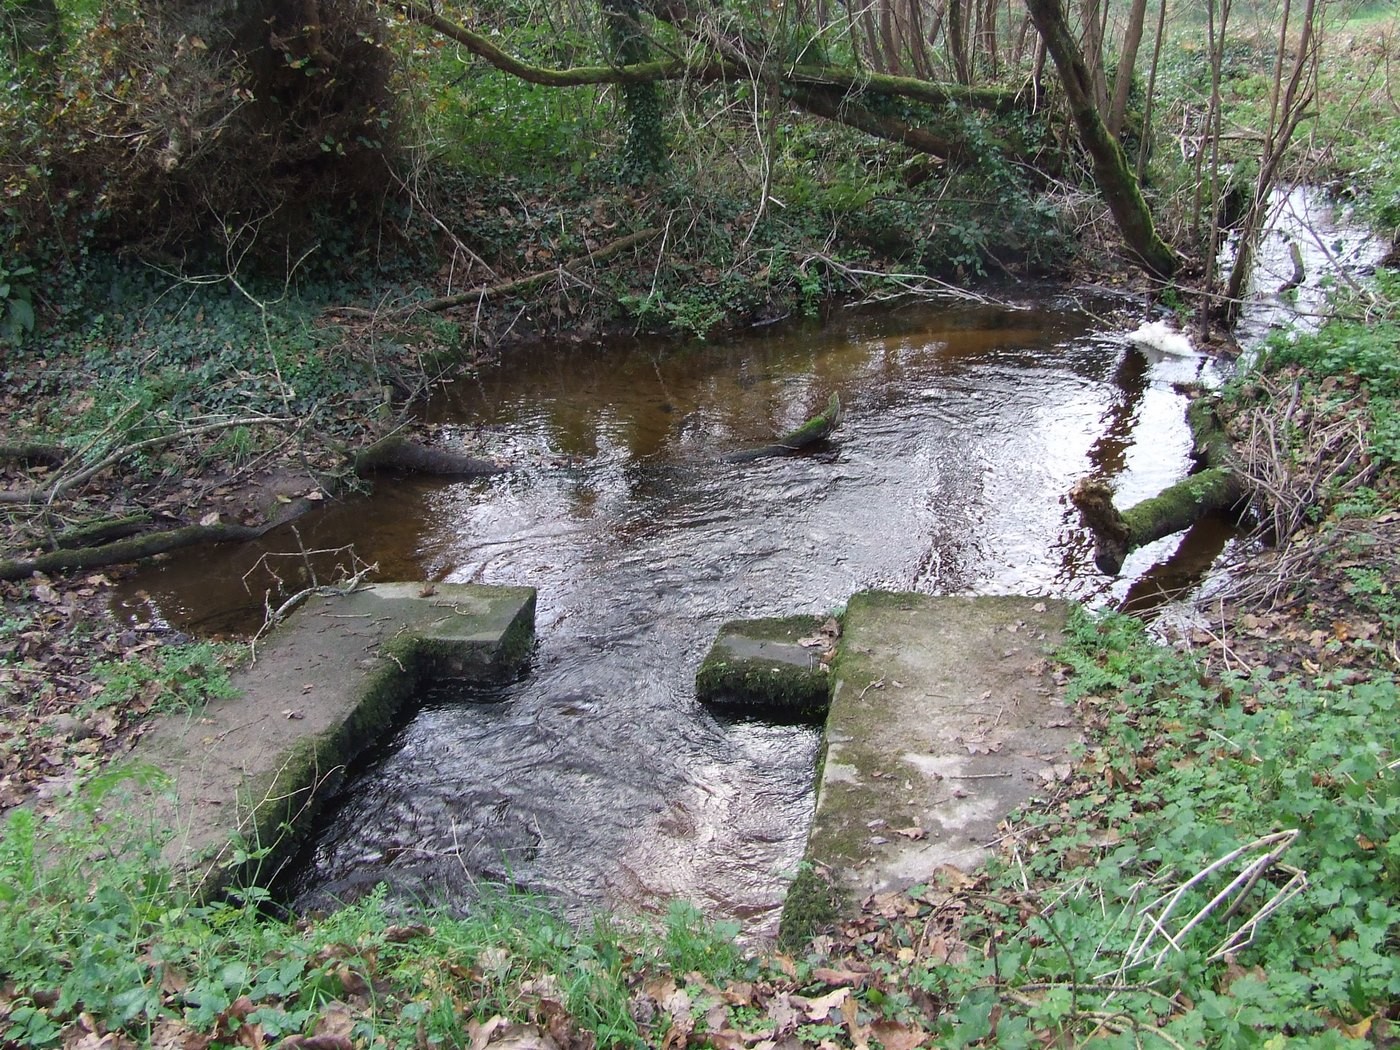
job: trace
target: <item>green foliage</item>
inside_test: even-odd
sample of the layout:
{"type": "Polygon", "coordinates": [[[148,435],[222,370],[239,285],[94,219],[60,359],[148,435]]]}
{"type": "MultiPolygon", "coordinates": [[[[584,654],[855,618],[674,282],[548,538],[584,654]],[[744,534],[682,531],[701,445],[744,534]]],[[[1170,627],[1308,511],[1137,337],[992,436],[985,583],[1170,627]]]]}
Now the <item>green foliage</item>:
{"type": "Polygon", "coordinates": [[[94,666],[95,677],[103,688],[91,701],[91,708],[134,709],[156,713],[195,712],[210,700],[236,696],[229,677],[228,665],[234,654],[234,648],[206,642],[165,645],[151,654],[142,654],[118,661],[104,661],[94,666]]]}
{"type": "Polygon", "coordinates": [[[1400,463],[1400,309],[1400,278],[1388,271],[1379,272],[1375,285],[1380,308],[1364,319],[1350,319],[1343,312],[1314,333],[1272,336],[1260,352],[1259,368],[1269,369],[1297,366],[1304,369],[1304,383],[1343,412],[1363,417],[1369,452],[1390,465],[1400,463]],[[1357,384],[1366,394],[1361,398],[1355,397],[1357,384]]]}
{"type": "MultiPolygon", "coordinates": [[[[118,793],[128,785],[159,787],[154,773],[130,770],[92,780],[75,794],[58,817],[44,821],[28,810],[13,810],[0,828],[0,943],[7,983],[0,1005],[0,1028],[12,1047],[53,1047],[70,1037],[80,1013],[101,1027],[145,1043],[157,1024],[172,1036],[213,1036],[227,1044],[311,1034],[325,1014],[372,985],[374,995],[355,1010],[354,1037],[372,1046],[460,1045],[468,1020],[530,1019],[540,999],[555,1001],[602,1046],[639,1047],[645,1044],[631,1008],[638,973],[700,974],[712,982],[747,975],[751,968],[733,942],[734,927],[708,927],[694,908],[676,904],[658,929],[629,929],[602,917],[577,928],[541,899],[487,886],[467,915],[425,914],[427,925],[405,926],[379,890],[317,922],[284,922],[252,905],[194,900],[162,860],[163,835],[111,814],[123,812],[118,793]]],[[[246,903],[266,903],[267,893],[252,887],[240,895],[246,903]]]]}
{"type": "MultiPolygon", "coordinates": [[[[1146,988],[1113,999],[1140,1024],[1157,1024],[1159,1013],[1174,1015],[1166,1030],[1187,1044],[1261,1045],[1270,1032],[1286,1033],[1300,1045],[1332,1045],[1328,1022],[1356,1022],[1400,993],[1400,781],[1394,766],[1400,729],[1386,714],[1400,699],[1393,676],[1206,680],[1188,657],[1154,646],[1136,622],[1112,615],[1096,619],[1078,613],[1063,658],[1073,671],[1072,690],[1102,729],[1080,768],[1119,787],[1110,796],[1090,790],[1075,796],[1064,809],[1037,817],[1051,833],[1046,847],[1000,876],[1009,892],[1029,872],[1067,888],[1056,906],[978,967],[983,978],[994,962],[1001,978],[1062,986],[1082,1010],[1105,973],[1137,987],[1161,949],[1161,970],[1197,1008],[1183,1015],[1146,988]],[[1282,862],[1306,873],[1308,889],[1256,929],[1253,943],[1234,954],[1249,979],[1223,978],[1225,962],[1207,956],[1283,886],[1288,870],[1270,869],[1231,917],[1218,905],[1175,947],[1160,939],[1136,966],[1128,952],[1145,931],[1141,908],[1192,879],[1219,857],[1285,828],[1299,833],[1282,862]]],[[[1184,918],[1204,908],[1243,863],[1192,884],[1175,913],[1184,918]]],[[[963,1000],[970,1032],[978,1031],[976,996],[963,1000]]],[[[925,980],[966,982],[968,977],[935,970],[925,980]]],[[[1048,999],[1037,1007],[1042,1023],[1051,1005],[1048,999]]]]}
{"type": "Polygon", "coordinates": [[[23,264],[7,266],[0,262],[0,343],[15,345],[21,343],[34,329],[36,319],[33,302],[33,291],[30,280],[35,274],[34,268],[23,264]]]}

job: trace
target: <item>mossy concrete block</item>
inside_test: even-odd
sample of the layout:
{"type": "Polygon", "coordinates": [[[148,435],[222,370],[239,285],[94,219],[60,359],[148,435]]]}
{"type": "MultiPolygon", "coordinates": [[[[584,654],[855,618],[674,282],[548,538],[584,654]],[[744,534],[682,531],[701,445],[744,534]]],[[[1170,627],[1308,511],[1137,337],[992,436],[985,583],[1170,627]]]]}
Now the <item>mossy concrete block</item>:
{"type": "Polygon", "coordinates": [[[166,853],[173,862],[192,871],[208,894],[230,880],[265,881],[311,824],[322,801],[336,789],[348,764],[379,742],[405,717],[409,704],[425,683],[452,676],[479,683],[507,680],[521,673],[533,646],[536,593],[533,589],[454,584],[382,583],[343,595],[312,597],[257,646],[252,661],[232,677],[238,694],[187,716],[160,719],[130,753],[132,762],[168,773],[169,789],[128,800],[129,805],[153,806],[161,822],[176,833],[166,853]],[[256,871],[234,863],[235,856],[257,854],[256,871]]]}
{"type": "Polygon", "coordinates": [[[829,706],[830,674],[821,661],[822,647],[810,643],[819,637],[824,620],[808,616],[734,621],[725,624],[696,675],[696,696],[702,703],[728,714],[818,724],[825,718],[829,706]]]}
{"type": "Polygon", "coordinates": [[[1061,641],[1068,607],[1064,602],[1024,597],[949,597],[867,591],[852,598],[844,617],[842,638],[833,666],[833,689],[816,810],[805,858],[814,871],[829,873],[837,888],[853,900],[930,880],[944,864],[967,870],[986,860],[1002,834],[998,823],[1035,795],[1048,792],[1069,767],[1069,749],[1080,737],[1079,729],[1054,680],[1049,654],[1061,641]]]}

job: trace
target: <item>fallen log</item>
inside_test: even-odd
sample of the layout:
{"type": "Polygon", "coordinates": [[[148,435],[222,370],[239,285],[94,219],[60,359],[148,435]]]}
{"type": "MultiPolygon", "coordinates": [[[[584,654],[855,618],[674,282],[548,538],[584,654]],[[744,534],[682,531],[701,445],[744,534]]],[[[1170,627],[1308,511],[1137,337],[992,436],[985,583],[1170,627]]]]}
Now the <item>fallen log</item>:
{"type": "Polygon", "coordinates": [[[1112,487],[1100,478],[1080,478],[1068,495],[1095,542],[1094,561],[1100,571],[1116,576],[1129,553],[1149,543],[1185,529],[1209,514],[1224,514],[1238,518],[1247,505],[1248,490],[1234,464],[1229,439],[1219,421],[1213,399],[1197,398],[1188,408],[1187,416],[1193,433],[1193,458],[1199,470],[1150,498],[1121,511],[1114,504],[1112,487]]]}
{"type": "Polygon", "coordinates": [[[355,455],[354,471],[359,477],[380,472],[412,473],[448,477],[472,477],[487,476],[505,472],[507,468],[492,460],[476,458],[448,450],[429,447],[399,435],[392,435],[375,442],[355,455]]]}
{"type": "Polygon", "coordinates": [[[35,442],[0,442],[0,461],[21,463],[31,465],[61,466],[72,454],[61,445],[35,442]]]}
{"type": "Polygon", "coordinates": [[[141,512],[123,517],[102,519],[73,528],[57,534],[49,545],[53,549],[76,549],[99,546],[140,533],[152,524],[150,513],[141,512]]]}
{"type": "Polygon", "coordinates": [[[9,581],[22,579],[37,573],[51,574],[118,564],[139,560],[185,547],[208,542],[245,541],[260,538],[271,526],[248,526],[220,523],[209,525],[190,525],[160,532],[148,533],[97,546],[57,550],[31,557],[0,560],[0,580],[9,581]]]}
{"type": "Polygon", "coordinates": [[[729,463],[741,463],[769,457],[789,455],[825,440],[841,422],[843,412],[838,393],[833,393],[822,413],[808,420],[798,428],[783,435],[770,444],[731,453],[722,458],[729,463]]]}

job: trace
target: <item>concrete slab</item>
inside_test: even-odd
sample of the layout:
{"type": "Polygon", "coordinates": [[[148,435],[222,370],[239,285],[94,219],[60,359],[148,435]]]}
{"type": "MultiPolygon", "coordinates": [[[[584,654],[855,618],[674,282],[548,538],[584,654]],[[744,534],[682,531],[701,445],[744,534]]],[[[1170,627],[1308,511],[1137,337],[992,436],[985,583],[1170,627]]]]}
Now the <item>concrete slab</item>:
{"type": "Polygon", "coordinates": [[[724,624],[696,676],[697,700],[728,715],[820,724],[828,711],[830,696],[829,662],[838,629],[836,621],[810,616],[733,621],[724,624]]]}
{"type": "Polygon", "coordinates": [[[522,669],[534,644],[535,590],[460,584],[381,583],[345,595],[313,596],[256,648],[256,661],[233,676],[237,697],[213,702],[191,715],[165,717],[143,736],[129,756],[131,764],[164,772],[169,783],[126,799],[122,805],[152,807],[161,826],[175,830],[167,857],[195,874],[208,893],[252,860],[258,871],[240,870],[235,877],[261,883],[307,830],[321,802],[333,792],[350,762],[385,737],[424,682],[452,676],[483,683],[510,679],[522,669]]]}
{"type": "Polygon", "coordinates": [[[1019,597],[944,597],[868,592],[853,596],[843,620],[843,636],[834,667],[833,699],[827,722],[827,744],[807,858],[815,870],[828,874],[848,896],[858,898],[923,882],[944,864],[966,870],[985,860],[999,836],[998,824],[1008,813],[1048,787],[1081,733],[1051,678],[1047,653],[1060,642],[1067,614],[1065,602],[1019,597]]]}

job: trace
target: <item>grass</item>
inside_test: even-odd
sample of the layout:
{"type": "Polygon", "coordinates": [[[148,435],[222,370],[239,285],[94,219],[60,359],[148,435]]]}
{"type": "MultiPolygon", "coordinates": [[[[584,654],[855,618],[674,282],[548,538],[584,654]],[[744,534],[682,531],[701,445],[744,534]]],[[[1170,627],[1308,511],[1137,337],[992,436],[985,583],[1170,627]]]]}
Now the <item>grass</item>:
{"type": "Polygon", "coordinates": [[[218,1044],[277,1039],[343,1024],[358,1046],[459,1045],[467,1025],[497,1016],[523,1020],[556,1012],[555,1022],[593,1032],[603,1046],[641,1046],[645,1041],[631,1010],[639,975],[703,973],[719,981],[738,977],[752,967],[732,941],[736,929],[706,924],[693,908],[674,905],[663,923],[644,929],[602,917],[576,929],[538,898],[489,888],[464,918],[432,913],[410,924],[375,893],[315,923],[282,920],[258,907],[267,896],[253,887],[240,894],[240,902],[198,902],[161,859],[161,837],[152,830],[106,815],[124,777],[94,777],[67,805],[60,820],[42,820],[26,809],[12,811],[0,832],[0,939],[5,983],[0,994],[0,1025],[9,1046],[59,1046],[78,1018],[146,1045],[154,1038],[212,1036],[218,1044]]]}

